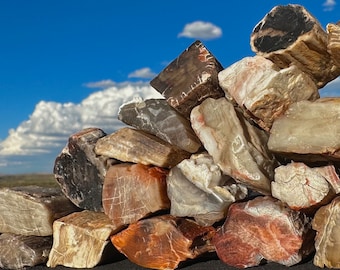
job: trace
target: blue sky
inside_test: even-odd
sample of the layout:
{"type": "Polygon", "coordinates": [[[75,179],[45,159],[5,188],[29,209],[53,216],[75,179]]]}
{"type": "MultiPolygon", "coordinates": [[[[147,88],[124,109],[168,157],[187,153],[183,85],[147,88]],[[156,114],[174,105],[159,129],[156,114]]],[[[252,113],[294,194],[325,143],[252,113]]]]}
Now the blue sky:
{"type": "MultiPolygon", "coordinates": [[[[0,174],[8,174],[32,172],[52,172],[54,159],[66,143],[69,135],[87,126],[96,126],[108,133],[118,128],[120,124],[116,118],[117,109],[124,102],[131,100],[137,95],[144,97],[152,97],[158,95],[147,83],[162,70],[195,40],[200,39],[225,68],[244,57],[254,55],[249,46],[250,35],[254,26],[276,5],[293,3],[302,5],[316,17],[324,28],[327,23],[340,21],[340,8],[337,2],[332,0],[278,1],[259,0],[255,1],[128,1],[94,0],[31,0],[0,1],[0,104],[0,174]]],[[[326,91],[340,90],[340,84],[338,78],[326,91]]]]}

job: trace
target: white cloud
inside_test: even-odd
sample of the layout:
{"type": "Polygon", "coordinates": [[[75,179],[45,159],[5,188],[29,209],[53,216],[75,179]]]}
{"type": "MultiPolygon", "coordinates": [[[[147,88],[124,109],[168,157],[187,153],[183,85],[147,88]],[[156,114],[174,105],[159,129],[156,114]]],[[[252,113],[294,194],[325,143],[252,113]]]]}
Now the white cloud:
{"type": "Polygon", "coordinates": [[[105,80],[103,80],[95,82],[89,82],[84,84],[85,87],[90,88],[101,88],[103,89],[117,85],[116,84],[115,82],[109,79],[105,80]]]}
{"type": "Polygon", "coordinates": [[[162,98],[161,94],[159,93],[146,82],[124,83],[117,83],[113,86],[104,90],[95,92],[78,104],[70,103],[62,103],[41,101],[36,106],[29,119],[21,123],[17,128],[10,130],[8,137],[4,140],[0,142],[0,172],[3,173],[13,170],[15,165],[18,171],[22,165],[18,164],[38,163],[39,168],[49,168],[46,164],[52,165],[55,158],[66,144],[70,135],[84,128],[91,127],[98,127],[108,134],[113,132],[124,125],[117,117],[119,107],[123,104],[131,101],[137,98],[162,98]]]}
{"type": "Polygon", "coordinates": [[[157,74],[151,71],[151,69],[147,67],[146,67],[134,71],[128,75],[128,78],[137,78],[150,79],[154,78],[157,74]]]}
{"type": "Polygon", "coordinates": [[[340,77],[339,77],[334,80],[328,83],[326,86],[319,90],[321,98],[322,97],[339,97],[340,95],[340,77]]]}
{"type": "Polygon", "coordinates": [[[336,4],[335,0],[327,0],[323,3],[324,9],[324,11],[332,11],[334,8],[336,4]]]}
{"type": "Polygon", "coordinates": [[[222,36],[222,32],[221,28],[209,22],[197,21],[193,22],[185,25],[184,29],[183,30],[179,35],[178,33],[178,37],[185,37],[199,39],[207,39],[205,40],[218,38],[222,36]]]}

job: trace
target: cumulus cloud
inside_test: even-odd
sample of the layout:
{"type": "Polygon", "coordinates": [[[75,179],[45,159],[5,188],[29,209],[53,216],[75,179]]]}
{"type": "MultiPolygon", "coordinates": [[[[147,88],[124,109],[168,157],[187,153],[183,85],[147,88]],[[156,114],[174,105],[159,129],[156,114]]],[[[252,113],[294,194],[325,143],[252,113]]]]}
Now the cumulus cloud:
{"type": "Polygon", "coordinates": [[[338,78],[330,82],[324,87],[321,89],[320,90],[320,96],[323,97],[339,97],[340,95],[340,77],[338,77],[338,78]]]}
{"type": "Polygon", "coordinates": [[[135,83],[127,82],[125,83],[116,83],[111,87],[94,93],[90,95],[80,103],[63,103],[40,101],[35,108],[29,119],[21,123],[17,128],[10,130],[8,137],[4,140],[0,142],[0,170],[3,174],[5,170],[15,166],[19,168],[25,164],[37,163],[38,168],[49,168],[53,162],[55,158],[66,144],[70,135],[87,127],[97,127],[109,134],[125,125],[117,119],[119,107],[123,104],[138,98],[163,98],[160,94],[146,82],[137,82],[135,83]]]}
{"type": "Polygon", "coordinates": [[[332,11],[334,8],[336,4],[335,0],[327,0],[323,3],[324,9],[324,11],[332,11]]]}
{"type": "Polygon", "coordinates": [[[205,40],[218,38],[222,36],[222,32],[221,28],[209,22],[200,21],[196,21],[191,23],[185,25],[185,26],[181,33],[178,34],[178,37],[185,37],[199,39],[205,39],[205,40]]]}
{"type": "Polygon", "coordinates": [[[148,67],[144,67],[146,68],[143,68],[136,70],[132,72],[128,75],[128,78],[137,78],[150,79],[156,76],[157,74],[151,71],[152,70],[148,67]]]}
{"type": "Polygon", "coordinates": [[[109,79],[105,80],[104,80],[93,82],[89,82],[84,84],[85,87],[90,88],[102,88],[102,89],[114,86],[117,84],[115,82],[109,79]]]}

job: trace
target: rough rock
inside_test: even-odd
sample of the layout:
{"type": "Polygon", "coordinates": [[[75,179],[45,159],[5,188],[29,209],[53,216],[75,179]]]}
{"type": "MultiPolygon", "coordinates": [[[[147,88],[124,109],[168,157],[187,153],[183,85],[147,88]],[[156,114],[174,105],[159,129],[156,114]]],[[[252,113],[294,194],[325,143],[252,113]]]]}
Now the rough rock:
{"type": "Polygon", "coordinates": [[[326,28],[328,33],[328,43],[327,47],[328,51],[332,57],[333,60],[336,65],[340,68],[340,20],[339,22],[335,24],[331,23],[327,24],[326,28]]]}
{"type": "Polygon", "coordinates": [[[293,65],[283,69],[281,69],[271,61],[261,56],[253,56],[244,58],[225,69],[218,74],[219,82],[221,87],[226,93],[226,97],[232,101],[237,103],[239,107],[243,110],[246,117],[255,122],[266,131],[269,131],[274,120],[278,117],[294,102],[302,100],[315,100],[320,97],[317,86],[311,78],[306,74],[293,65]]]}
{"type": "Polygon", "coordinates": [[[201,146],[201,143],[194,132],[191,127],[190,121],[184,117],[171,107],[165,99],[149,99],[147,100],[142,100],[125,104],[120,107],[118,114],[118,119],[125,123],[138,129],[147,132],[156,136],[171,144],[176,146],[188,152],[193,153],[197,152],[201,146]]]}
{"type": "Polygon", "coordinates": [[[192,110],[191,117],[192,127],[208,152],[213,158],[214,162],[219,166],[223,173],[228,175],[252,189],[264,194],[270,194],[270,183],[273,179],[274,173],[275,160],[272,154],[268,151],[267,146],[268,135],[264,131],[249,123],[243,116],[243,115],[235,110],[233,105],[224,98],[217,99],[208,98],[192,110]]]}

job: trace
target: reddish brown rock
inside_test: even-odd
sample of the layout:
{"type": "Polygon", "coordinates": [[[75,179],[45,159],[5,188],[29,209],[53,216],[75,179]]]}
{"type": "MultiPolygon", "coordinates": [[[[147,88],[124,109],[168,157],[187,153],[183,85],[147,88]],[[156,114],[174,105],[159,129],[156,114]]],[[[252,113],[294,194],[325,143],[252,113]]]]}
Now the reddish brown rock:
{"type": "Polygon", "coordinates": [[[119,164],[113,166],[108,170],[103,187],[103,205],[105,213],[109,216],[115,226],[118,227],[129,224],[160,210],[169,209],[170,207],[170,202],[167,196],[166,183],[166,178],[168,171],[162,168],[143,165],[141,164],[119,164]]]}
{"type": "Polygon", "coordinates": [[[225,223],[218,231],[212,241],[215,245],[217,254],[222,261],[227,264],[239,268],[245,268],[259,265],[264,260],[270,261],[289,266],[299,263],[304,257],[310,254],[314,249],[313,240],[314,234],[311,228],[310,219],[303,214],[292,210],[279,201],[267,196],[263,197],[259,197],[247,202],[235,203],[230,206],[225,223]]]}
{"type": "Polygon", "coordinates": [[[199,225],[192,220],[165,215],[142,220],[132,224],[126,229],[112,236],[111,240],[114,246],[121,252],[131,261],[136,264],[146,268],[157,269],[176,269],[180,263],[190,259],[196,258],[208,252],[214,252],[214,248],[211,243],[211,239],[216,231],[213,227],[204,227],[199,225]]]}
{"type": "Polygon", "coordinates": [[[224,96],[223,90],[219,87],[217,75],[223,68],[217,60],[200,41],[196,41],[177,58],[173,61],[156,77],[150,82],[151,86],[153,87],[164,96],[169,104],[184,116],[189,119],[191,110],[205,99],[209,97],[214,98],[218,98],[224,96]]]}

